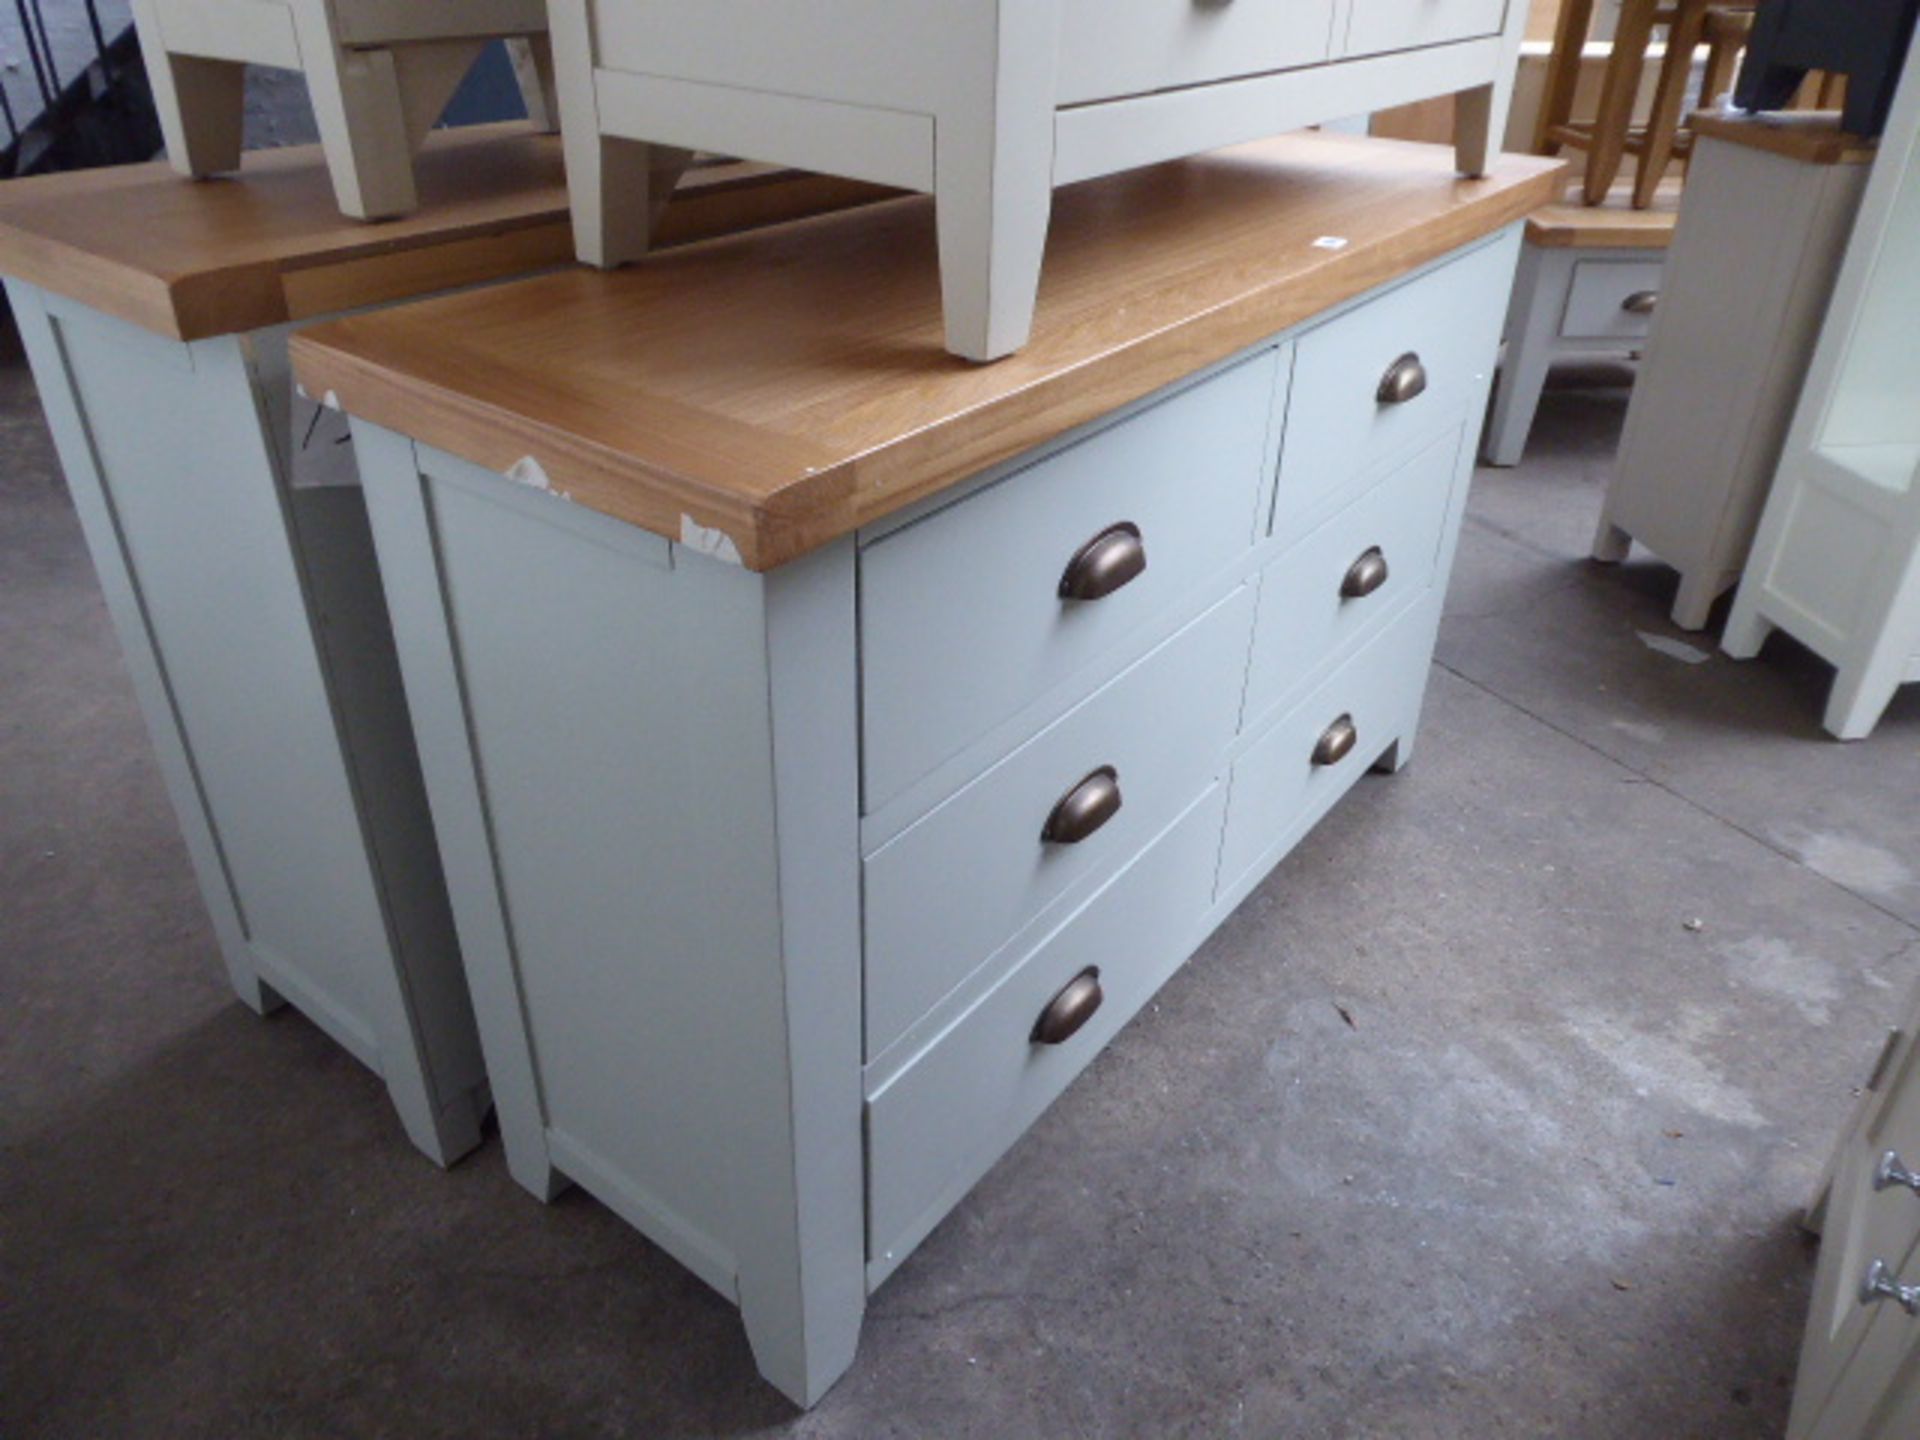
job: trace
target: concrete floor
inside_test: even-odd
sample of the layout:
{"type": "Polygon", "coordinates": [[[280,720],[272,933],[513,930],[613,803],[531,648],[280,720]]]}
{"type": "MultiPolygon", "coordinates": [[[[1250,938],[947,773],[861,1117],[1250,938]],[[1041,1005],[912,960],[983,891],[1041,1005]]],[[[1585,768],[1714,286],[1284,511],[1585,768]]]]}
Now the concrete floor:
{"type": "Polygon", "coordinates": [[[1551,392],[1524,467],[1478,478],[1416,763],[1401,778],[1369,780],[1303,845],[873,1300],[857,1367],[806,1417],[757,1380],[734,1312],[584,1195],[542,1209],[509,1183],[496,1142],[445,1175],[408,1150],[377,1083],[292,1011],[261,1022],[231,1002],[26,376],[0,370],[0,1265],[0,1435],[26,1437],[488,1436],[1533,1437],[1712,1440],[1781,1434],[1814,1255],[1793,1222],[1920,956],[1920,703],[1912,686],[1869,742],[1844,748],[1819,737],[1823,667],[1779,640],[1752,665],[1657,651],[1673,577],[1649,562],[1602,570],[1583,559],[1626,398],[1619,388],[1551,392]]]}

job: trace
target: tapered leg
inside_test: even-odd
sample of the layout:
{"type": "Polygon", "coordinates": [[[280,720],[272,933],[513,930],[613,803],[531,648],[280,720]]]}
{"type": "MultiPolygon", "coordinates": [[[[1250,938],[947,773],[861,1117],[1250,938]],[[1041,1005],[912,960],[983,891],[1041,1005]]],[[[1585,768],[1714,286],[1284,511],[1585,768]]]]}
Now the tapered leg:
{"type": "Polygon", "coordinates": [[[530,121],[536,128],[546,133],[559,132],[560,117],[550,37],[544,34],[511,39],[506,42],[508,52],[530,121]]]}
{"type": "Polygon", "coordinates": [[[1620,563],[1626,559],[1631,547],[1631,538],[1628,532],[1613,524],[1603,516],[1596,533],[1592,548],[1592,558],[1603,563],[1620,563]]]}
{"type": "Polygon", "coordinates": [[[640,259],[649,252],[661,216],[693,155],[689,150],[603,135],[569,126],[562,129],[577,257],[584,263],[610,269],[640,259]]]}
{"type": "Polygon", "coordinates": [[[1499,153],[1510,95],[1510,86],[1489,84],[1457,93],[1455,97],[1455,134],[1456,168],[1463,176],[1483,176],[1493,157],[1499,153]]]}
{"type": "Polygon", "coordinates": [[[1721,650],[1733,659],[1749,659],[1757,656],[1765,641],[1775,627],[1759,613],[1758,607],[1749,599],[1744,586],[1738,595],[1721,639],[1721,650]]]}
{"type": "Polygon", "coordinates": [[[1008,355],[1025,344],[1031,331],[1051,209],[1051,128],[1044,128],[1044,154],[1022,156],[1009,138],[984,125],[947,124],[944,119],[937,129],[935,173],[937,177],[936,208],[946,343],[949,352],[980,362],[1008,355]]]}
{"type": "Polygon", "coordinates": [[[1875,655],[1863,664],[1841,667],[1835,676],[1822,725],[1837,738],[1844,740],[1864,739],[1872,732],[1894,695],[1902,678],[1902,666],[1889,656],[1875,655]]]}
{"type": "Polygon", "coordinates": [[[1674,623],[1683,630],[1698,631],[1706,627],[1713,607],[1722,592],[1720,572],[1716,569],[1683,571],[1671,612],[1674,623]]]}
{"type": "Polygon", "coordinates": [[[198,178],[235,171],[240,168],[244,111],[244,65],[234,62],[168,54],[156,44],[144,57],[169,162],[178,173],[198,178]]]}
{"type": "Polygon", "coordinates": [[[391,50],[344,50],[336,41],[327,7],[314,2],[294,5],[295,26],[312,106],[338,205],[344,214],[363,219],[391,218],[411,212],[418,204],[399,76],[391,50]]]}

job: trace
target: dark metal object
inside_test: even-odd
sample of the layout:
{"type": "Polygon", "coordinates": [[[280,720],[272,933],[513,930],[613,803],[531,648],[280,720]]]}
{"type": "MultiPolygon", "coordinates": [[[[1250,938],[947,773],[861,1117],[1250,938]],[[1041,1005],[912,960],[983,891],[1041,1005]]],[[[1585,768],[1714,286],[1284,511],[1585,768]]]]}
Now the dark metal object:
{"type": "Polygon", "coordinates": [[[1383,405],[1403,404],[1424,393],[1428,384],[1428,374],[1417,353],[1409,352],[1397,358],[1388,368],[1381,380],[1376,392],[1376,401],[1383,405]]]}
{"type": "Polygon", "coordinates": [[[1760,0],[1733,98],[1735,106],[1748,111],[1785,108],[1811,70],[1842,74],[1848,78],[1841,128],[1856,136],[1871,137],[1883,133],[1920,8],[1920,0],[1760,0]]]}
{"type": "Polygon", "coordinates": [[[1390,571],[1382,549],[1376,546],[1364,551],[1348,569],[1341,583],[1340,592],[1343,599],[1359,599],[1370,595],[1381,588],[1389,579],[1390,571]]]}
{"type": "Polygon", "coordinates": [[[1100,599],[1119,589],[1140,575],[1146,567],[1146,555],[1139,526],[1123,521],[1104,529],[1081,547],[1067,564],[1059,582],[1058,593],[1061,598],[1088,601],[1100,599]]]}
{"type": "Polygon", "coordinates": [[[1078,1032],[1100,1007],[1104,998],[1098,979],[1098,967],[1089,967],[1077,975],[1050,1000],[1039,1016],[1030,1037],[1033,1044],[1060,1045],[1078,1032]]]}
{"type": "Polygon", "coordinates": [[[1659,292],[1651,290],[1635,291],[1624,299],[1621,307],[1625,312],[1636,315],[1650,315],[1655,311],[1658,302],[1659,292]]]}
{"type": "Polygon", "coordinates": [[[1123,803],[1115,768],[1103,765],[1086,776],[1061,797],[1052,808],[1041,833],[1043,843],[1076,844],[1090,837],[1118,813],[1123,803]]]}
{"type": "Polygon", "coordinates": [[[1316,768],[1336,765],[1352,752],[1358,741],[1358,732],[1350,714],[1342,714],[1327,727],[1316,742],[1311,758],[1316,768]]]}

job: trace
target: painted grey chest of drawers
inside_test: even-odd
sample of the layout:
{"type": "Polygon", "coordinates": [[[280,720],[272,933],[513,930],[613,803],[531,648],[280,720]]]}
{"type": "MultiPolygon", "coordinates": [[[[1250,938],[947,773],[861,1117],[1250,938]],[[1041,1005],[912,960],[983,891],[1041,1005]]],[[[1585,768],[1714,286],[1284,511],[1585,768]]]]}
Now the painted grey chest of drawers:
{"type": "MultiPolygon", "coordinates": [[[[1052,335],[980,391],[988,371],[901,363],[883,383],[848,378],[881,363],[820,339],[806,380],[783,364],[777,302],[838,316],[835,221],[759,245],[710,247],[677,275],[580,273],[506,291],[487,308],[425,306],[396,325],[330,326],[298,348],[307,386],[335,391],[350,413],[499,1111],[514,1175],[541,1196],[573,1180],[592,1191],[740,1306],[763,1374],[810,1405],[852,1361],[865,1299],[1286,852],[1370,766],[1403,766],[1410,752],[1518,235],[1538,161],[1518,177],[1458,190],[1446,156],[1422,156],[1382,196],[1418,194],[1438,206],[1375,241],[1314,252],[1338,216],[1333,192],[1299,220],[1300,234],[1225,223],[1250,161],[1283,166],[1334,141],[1289,142],[1265,154],[1186,163],[1145,243],[1129,219],[1061,263],[1096,271],[1082,325],[1065,300],[1052,335]],[[892,465],[970,464],[972,474],[833,534],[761,478],[775,466],[774,407],[808,397],[797,486],[845,507],[898,475],[892,465]],[[654,317],[688,344],[651,360],[620,348],[628,306],[689,304],[701,281],[710,333],[654,317]],[[1201,272],[1148,282],[1172,229],[1235,248],[1273,283],[1251,283],[1221,252],[1201,272]],[[645,505],[720,502],[695,480],[730,476],[743,509],[648,519],[645,505]],[[853,447],[855,482],[840,489],[829,447],[861,422],[896,438],[853,447]],[[1043,435],[1002,458],[973,463],[992,435],[1043,435]],[[1206,355],[1216,327],[1242,317],[1253,338],[1206,355]],[[569,380],[515,356],[566,354],[569,380]],[[629,482],[605,484],[622,433],[629,482]],[[719,423],[748,407],[764,418],[757,430],[719,423]],[[945,419],[907,424],[936,393],[945,419]]],[[[925,221],[922,201],[881,206],[859,218],[882,229],[925,221]]],[[[908,354],[937,354],[938,310],[922,303],[908,354]]],[[[871,345],[892,319],[843,320],[871,345]]]]}

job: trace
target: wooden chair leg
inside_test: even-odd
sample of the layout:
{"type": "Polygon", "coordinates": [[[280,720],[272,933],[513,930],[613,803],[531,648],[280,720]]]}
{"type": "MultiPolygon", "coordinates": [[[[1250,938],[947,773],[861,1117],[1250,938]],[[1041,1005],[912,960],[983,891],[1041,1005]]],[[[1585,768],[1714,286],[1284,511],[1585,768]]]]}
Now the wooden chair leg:
{"type": "Polygon", "coordinates": [[[1593,131],[1583,186],[1584,201],[1591,205],[1604,201],[1618,174],[1653,25],[1655,0],[1623,0],[1593,131]]]}
{"type": "Polygon", "coordinates": [[[1666,49],[1656,85],[1647,130],[1643,141],[1633,191],[1633,208],[1648,209],[1670,162],[1690,77],[1692,58],[1700,38],[1705,15],[1705,0],[1679,0],[1676,17],[1669,28],[1666,49]]]}
{"type": "Polygon", "coordinates": [[[1580,75],[1583,46],[1590,27],[1593,0],[1564,0],[1556,20],[1556,31],[1545,80],[1533,140],[1533,150],[1540,154],[1557,154],[1561,145],[1551,137],[1553,129],[1569,122],[1580,75]]]}

